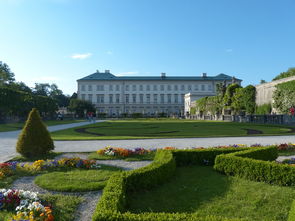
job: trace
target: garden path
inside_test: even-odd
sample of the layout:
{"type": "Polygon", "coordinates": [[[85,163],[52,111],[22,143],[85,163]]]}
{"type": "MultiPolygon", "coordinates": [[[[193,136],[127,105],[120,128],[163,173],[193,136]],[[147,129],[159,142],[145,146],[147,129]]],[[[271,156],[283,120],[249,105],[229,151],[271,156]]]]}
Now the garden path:
{"type": "MultiPolygon", "coordinates": [[[[17,140],[18,137],[21,131],[22,130],[16,130],[18,131],[0,132],[0,163],[7,161],[18,155],[17,154],[15,148],[17,140]]],[[[91,122],[86,121],[84,122],[65,124],[61,125],[49,126],[48,129],[51,132],[70,128],[87,125],[92,124],[91,122]]],[[[98,120],[95,122],[102,122],[105,120],[98,120]]]]}
{"type": "MultiPolygon", "coordinates": [[[[45,193],[55,194],[72,195],[79,196],[83,198],[83,202],[80,204],[76,214],[75,215],[76,219],[73,221],[91,221],[92,215],[96,207],[98,201],[102,194],[102,191],[75,192],[66,192],[50,191],[42,188],[38,186],[34,183],[36,176],[29,176],[27,177],[23,177],[17,180],[13,183],[11,188],[16,189],[28,190],[29,191],[38,192],[41,194],[47,194],[45,193]]],[[[120,167],[126,170],[136,169],[147,165],[151,163],[151,161],[136,161],[132,162],[132,161],[128,162],[123,160],[99,160],[98,163],[108,165],[120,167]]],[[[79,157],[83,159],[87,159],[87,154],[64,154],[57,157],[57,159],[68,157],[79,157]]]]}

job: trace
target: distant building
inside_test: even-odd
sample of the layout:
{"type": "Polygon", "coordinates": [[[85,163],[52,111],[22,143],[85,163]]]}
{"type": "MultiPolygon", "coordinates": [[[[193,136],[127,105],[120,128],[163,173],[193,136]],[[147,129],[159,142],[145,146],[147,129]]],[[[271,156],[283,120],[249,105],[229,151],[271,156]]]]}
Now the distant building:
{"type": "Polygon", "coordinates": [[[206,96],[216,95],[216,84],[223,83],[230,84],[233,79],[238,83],[242,81],[224,74],[220,74],[216,76],[207,76],[205,73],[201,76],[188,76],[184,77],[178,76],[166,76],[165,72],[158,77],[154,76],[146,77],[145,76],[131,77],[124,76],[124,77],[112,75],[108,69],[102,73],[98,71],[92,74],[78,80],[78,99],[87,100],[93,103],[96,107],[98,113],[105,113],[110,116],[118,116],[124,113],[128,114],[137,113],[141,113],[148,116],[154,116],[158,114],[163,113],[170,115],[177,115],[179,116],[184,114],[184,98],[187,93],[193,94],[197,96],[196,99],[206,96]]]}

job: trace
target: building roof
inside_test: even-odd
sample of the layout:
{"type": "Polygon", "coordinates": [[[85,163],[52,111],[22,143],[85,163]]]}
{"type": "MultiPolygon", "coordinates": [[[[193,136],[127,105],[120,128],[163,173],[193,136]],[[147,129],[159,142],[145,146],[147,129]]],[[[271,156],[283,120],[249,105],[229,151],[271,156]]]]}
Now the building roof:
{"type": "MultiPolygon", "coordinates": [[[[221,74],[214,76],[168,76],[161,74],[164,76],[116,76],[112,74],[108,71],[103,72],[96,72],[83,78],[76,80],[78,81],[82,81],[103,80],[108,80],[120,81],[124,80],[128,81],[147,80],[153,81],[156,80],[160,80],[185,81],[187,80],[192,81],[196,81],[217,80],[221,81],[226,80],[232,80],[233,77],[229,76],[230,75],[221,74]]],[[[242,81],[242,80],[235,78],[238,81],[242,81]]]]}

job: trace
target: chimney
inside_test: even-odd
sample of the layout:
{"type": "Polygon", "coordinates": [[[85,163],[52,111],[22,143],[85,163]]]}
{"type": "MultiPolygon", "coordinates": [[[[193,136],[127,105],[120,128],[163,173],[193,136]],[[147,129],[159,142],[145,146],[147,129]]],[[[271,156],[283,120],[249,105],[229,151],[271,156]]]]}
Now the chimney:
{"type": "Polygon", "coordinates": [[[165,78],[166,77],[166,73],[161,73],[161,78],[165,78]]]}
{"type": "Polygon", "coordinates": [[[99,70],[96,70],[96,73],[99,73],[99,70]]]}
{"type": "Polygon", "coordinates": [[[110,73],[110,70],[105,70],[105,73],[110,73]]]}
{"type": "Polygon", "coordinates": [[[207,77],[207,73],[202,73],[202,77],[205,78],[207,77]]]}

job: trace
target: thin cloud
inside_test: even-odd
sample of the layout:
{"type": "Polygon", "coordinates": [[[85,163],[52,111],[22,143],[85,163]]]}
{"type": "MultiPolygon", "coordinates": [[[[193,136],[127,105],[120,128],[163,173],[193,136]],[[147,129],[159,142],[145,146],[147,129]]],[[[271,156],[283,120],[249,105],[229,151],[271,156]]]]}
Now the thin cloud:
{"type": "Polygon", "coordinates": [[[122,72],[117,74],[117,76],[132,76],[137,75],[140,73],[137,71],[133,71],[129,72],[122,72]]]}
{"type": "Polygon", "coordinates": [[[71,55],[71,58],[74,59],[80,59],[81,60],[89,58],[91,55],[92,57],[92,53],[85,53],[83,54],[75,54],[71,55]]]}
{"type": "Polygon", "coordinates": [[[231,48],[224,50],[228,53],[234,52],[233,51],[233,49],[229,49],[231,48]]]}
{"type": "Polygon", "coordinates": [[[107,51],[106,54],[111,55],[114,53],[111,51],[107,51]]]}

